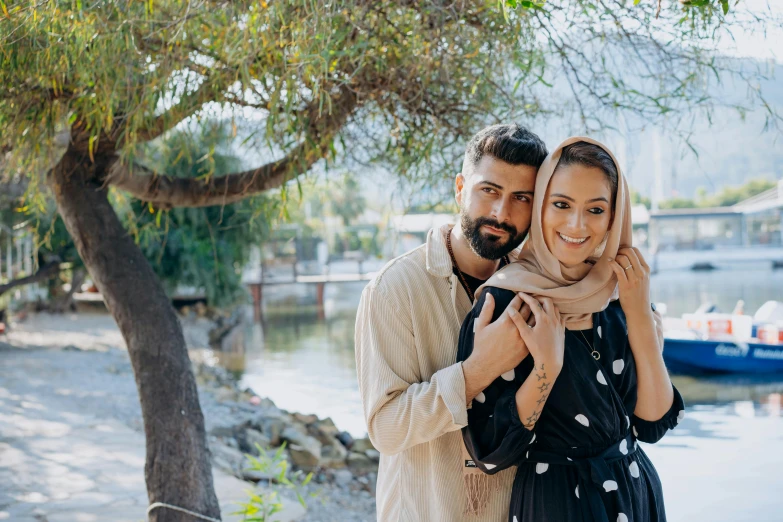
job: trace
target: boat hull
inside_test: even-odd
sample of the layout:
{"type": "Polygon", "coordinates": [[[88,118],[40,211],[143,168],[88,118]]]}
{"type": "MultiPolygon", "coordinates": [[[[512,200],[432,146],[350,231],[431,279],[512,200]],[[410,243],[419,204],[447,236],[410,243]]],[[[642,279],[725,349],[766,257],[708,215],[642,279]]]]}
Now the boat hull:
{"type": "Polygon", "coordinates": [[[665,339],[663,356],[669,370],[673,373],[755,373],[759,374],[774,373],[783,373],[783,345],[774,345],[754,343],[737,343],[729,341],[671,339],[665,339]]]}

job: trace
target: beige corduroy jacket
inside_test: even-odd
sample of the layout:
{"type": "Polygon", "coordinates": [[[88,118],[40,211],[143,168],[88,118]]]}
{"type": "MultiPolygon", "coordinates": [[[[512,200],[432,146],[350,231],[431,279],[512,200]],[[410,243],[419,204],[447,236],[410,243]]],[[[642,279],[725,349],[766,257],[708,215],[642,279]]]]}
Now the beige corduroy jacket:
{"type": "Polygon", "coordinates": [[[358,311],[355,337],[358,380],[370,439],[381,455],[376,494],[379,522],[506,522],[515,467],[491,476],[491,498],[480,516],[464,515],[465,497],[460,429],[467,424],[465,385],[461,363],[455,363],[460,326],[473,305],[452,270],[452,264],[445,243],[445,233],[449,227],[429,231],[426,244],[389,262],[364,290],[358,311]]]}

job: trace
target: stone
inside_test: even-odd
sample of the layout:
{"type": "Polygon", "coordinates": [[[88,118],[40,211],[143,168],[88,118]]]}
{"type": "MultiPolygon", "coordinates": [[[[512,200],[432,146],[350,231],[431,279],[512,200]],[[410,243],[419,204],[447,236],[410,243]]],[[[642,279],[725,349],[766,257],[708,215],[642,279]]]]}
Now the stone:
{"type": "Polygon", "coordinates": [[[325,418],[325,419],[318,421],[314,423],[314,428],[320,432],[331,437],[336,437],[340,433],[338,429],[335,425],[331,418],[325,418]]]}
{"type": "Polygon", "coordinates": [[[319,465],[321,457],[322,444],[316,439],[306,434],[301,427],[289,426],[282,431],[281,438],[289,443],[289,448],[291,455],[291,459],[296,466],[303,469],[311,469],[319,465]]]}
{"type": "Polygon", "coordinates": [[[359,453],[363,453],[369,449],[376,449],[372,444],[368,437],[363,439],[356,439],[351,447],[351,451],[357,452],[359,453]]]}
{"type": "Polygon", "coordinates": [[[350,469],[360,471],[377,471],[377,465],[368,457],[364,454],[355,452],[350,452],[347,458],[347,464],[350,469]]]}
{"type": "Polygon", "coordinates": [[[225,438],[233,438],[235,435],[235,430],[233,425],[216,425],[209,430],[209,434],[216,437],[225,438]]]}
{"type": "Polygon", "coordinates": [[[323,446],[328,446],[337,445],[342,448],[334,451],[347,456],[347,452],[341,451],[345,449],[344,445],[338,440],[339,431],[331,420],[332,419],[326,419],[308,426],[308,433],[320,441],[323,446]]]}
{"type": "Polygon", "coordinates": [[[344,431],[339,433],[336,437],[346,448],[351,449],[354,443],[354,440],[350,433],[344,431]]]}
{"type": "Polygon", "coordinates": [[[317,451],[320,455],[320,449],[322,445],[317,439],[311,436],[301,427],[294,425],[284,427],[280,437],[291,444],[296,444],[311,449],[315,454],[317,447],[317,451]]]}
{"type": "Polygon", "coordinates": [[[332,438],[332,442],[328,444],[322,445],[321,453],[320,466],[333,469],[340,468],[344,468],[346,465],[346,459],[348,455],[348,451],[340,442],[332,438]]]}
{"type": "Polygon", "coordinates": [[[223,470],[236,476],[241,476],[241,470],[242,464],[245,458],[243,454],[238,450],[222,444],[214,444],[210,448],[213,466],[223,470]]]}
{"type": "Polygon", "coordinates": [[[380,459],[380,454],[381,453],[376,450],[372,449],[369,449],[364,452],[366,456],[372,460],[374,462],[378,463],[380,459]]]}
{"type": "Polygon", "coordinates": [[[243,442],[245,443],[241,445],[246,452],[255,455],[259,454],[258,446],[259,446],[264,450],[268,449],[272,446],[270,438],[264,434],[252,428],[249,428],[244,430],[244,437],[243,442]]]}
{"type": "Polygon", "coordinates": [[[302,423],[306,425],[312,424],[318,421],[318,417],[313,414],[302,414],[297,412],[293,414],[295,420],[302,423]]]}
{"type": "Polygon", "coordinates": [[[349,470],[345,469],[341,469],[334,472],[334,483],[343,488],[347,488],[353,480],[353,474],[349,470]]]}
{"type": "Polygon", "coordinates": [[[251,421],[251,426],[265,434],[265,435],[269,440],[271,446],[279,446],[282,442],[282,433],[287,427],[286,423],[282,418],[276,417],[257,417],[251,421]]]}
{"type": "Polygon", "coordinates": [[[310,470],[315,468],[319,465],[321,458],[319,446],[317,453],[308,448],[296,444],[292,444],[288,446],[290,453],[292,462],[299,468],[305,470],[310,470]]]}

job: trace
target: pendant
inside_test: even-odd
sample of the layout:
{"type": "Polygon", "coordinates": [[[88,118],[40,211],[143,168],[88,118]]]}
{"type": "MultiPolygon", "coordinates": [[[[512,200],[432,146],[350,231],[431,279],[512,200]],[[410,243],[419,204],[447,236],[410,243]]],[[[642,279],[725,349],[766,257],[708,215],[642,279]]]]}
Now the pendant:
{"type": "Polygon", "coordinates": [[[592,356],[597,362],[600,358],[600,354],[598,351],[594,350],[591,353],[592,356]]]}

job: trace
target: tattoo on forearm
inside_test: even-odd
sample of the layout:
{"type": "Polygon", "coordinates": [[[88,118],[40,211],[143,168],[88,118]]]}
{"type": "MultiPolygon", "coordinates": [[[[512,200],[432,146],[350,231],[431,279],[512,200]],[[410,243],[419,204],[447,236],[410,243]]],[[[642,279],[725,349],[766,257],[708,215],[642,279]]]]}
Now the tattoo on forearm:
{"type": "Polygon", "coordinates": [[[551,381],[549,381],[545,372],[544,363],[539,367],[534,367],[534,374],[536,378],[536,382],[541,384],[535,387],[540,393],[539,397],[536,401],[536,407],[531,415],[527,416],[522,424],[528,429],[532,429],[540,417],[543,411],[543,407],[549,395],[548,391],[551,385],[551,381]]]}

